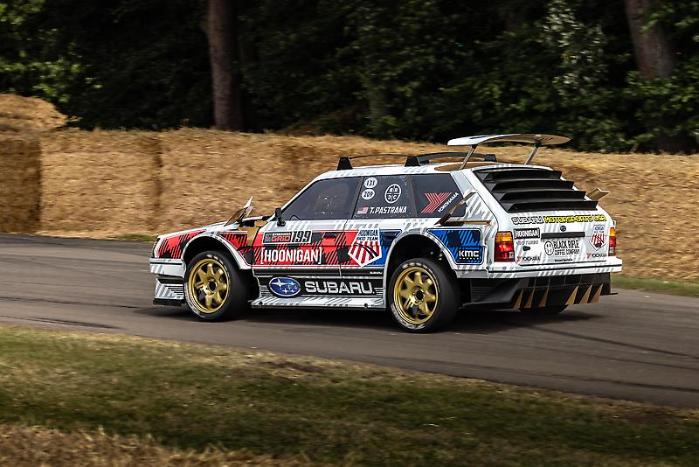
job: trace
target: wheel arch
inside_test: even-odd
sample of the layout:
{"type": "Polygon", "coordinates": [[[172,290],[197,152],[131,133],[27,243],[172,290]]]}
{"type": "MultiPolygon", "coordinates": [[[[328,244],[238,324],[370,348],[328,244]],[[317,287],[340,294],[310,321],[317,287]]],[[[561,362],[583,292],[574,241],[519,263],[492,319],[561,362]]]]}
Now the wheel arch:
{"type": "Polygon", "coordinates": [[[223,251],[229,254],[232,258],[236,266],[240,270],[250,270],[251,268],[245,261],[240,253],[224,239],[211,233],[203,233],[189,240],[182,253],[182,259],[184,268],[194,256],[204,251],[211,250],[223,251]]]}
{"type": "Polygon", "coordinates": [[[397,266],[404,261],[411,258],[424,257],[432,258],[438,262],[447,266],[450,273],[455,275],[453,271],[453,266],[450,261],[449,253],[443,245],[433,236],[426,232],[406,232],[397,238],[393,243],[388,251],[383,273],[383,295],[384,303],[388,306],[388,288],[392,274],[397,266]]]}

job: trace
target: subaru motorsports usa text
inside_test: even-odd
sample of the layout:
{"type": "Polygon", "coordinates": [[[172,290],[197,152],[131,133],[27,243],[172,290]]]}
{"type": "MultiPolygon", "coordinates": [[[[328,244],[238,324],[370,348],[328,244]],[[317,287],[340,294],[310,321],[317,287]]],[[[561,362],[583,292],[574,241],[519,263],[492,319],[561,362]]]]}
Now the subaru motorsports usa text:
{"type": "Polygon", "coordinates": [[[390,310],[398,324],[407,331],[431,331],[449,323],[459,308],[517,309],[538,313],[559,313],[571,304],[592,303],[611,293],[610,273],[620,271],[622,263],[615,255],[616,243],[615,222],[597,203],[606,192],[596,189],[590,193],[578,189],[557,170],[530,164],[540,146],[565,143],[570,139],[554,135],[511,134],[457,138],[448,142],[452,146],[466,146],[467,151],[404,156],[404,164],[353,167],[351,157],[341,157],[337,169],[320,175],[270,216],[249,217],[252,210],[251,200],[227,222],[159,236],[154,246],[149,269],[156,275],[155,304],[186,304],[195,315],[206,320],[234,318],[247,308],[308,307],[390,310]],[[498,164],[494,155],[475,152],[478,145],[508,142],[534,145],[524,164],[498,164]]]}

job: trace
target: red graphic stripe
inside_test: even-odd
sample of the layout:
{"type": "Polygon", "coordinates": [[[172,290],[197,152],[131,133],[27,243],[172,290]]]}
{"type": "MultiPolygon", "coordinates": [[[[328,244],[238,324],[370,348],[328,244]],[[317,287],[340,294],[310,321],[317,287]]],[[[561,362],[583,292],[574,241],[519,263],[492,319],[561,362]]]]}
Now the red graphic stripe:
{"type": "Polygon", "coordinates": [[[439,193],[424,193],[429,203],[423,209],[420,213],[433,213],[436,209],[442,205],[451,194],[451,192],[443,192],[439,193]]]}

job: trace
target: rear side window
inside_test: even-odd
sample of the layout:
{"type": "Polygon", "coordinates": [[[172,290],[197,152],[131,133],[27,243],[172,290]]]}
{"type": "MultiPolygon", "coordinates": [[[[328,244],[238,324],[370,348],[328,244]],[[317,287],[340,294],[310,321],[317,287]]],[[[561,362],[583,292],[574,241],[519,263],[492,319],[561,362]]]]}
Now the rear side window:
{"type": "Polygon", "coordinates": [[[362,184],[354,214],[354,219],[372,219],[405,218],[415,217],[415,213],[408,176],[377,176],[364,178],[362,184]]]}
{"type": "Polygon", "coordinates": [[[286,220],[344,220],[351,216],[360,178],[358,177],[321,180],[309,187],[284,209],[283,215],[286,220]]]}
{"type": "MultiPolygon", "coordinates": [[[[441,218],[450,209],[462,199],[461,193],[451,175],[446,174],[434,174],[416,175],[412,176],[415,193],[415,201],[417,216],[429,218],[434,217],[441,218]]],[[[456,217],[464,216],[465,207],[463,205],[452,214],[456,217]]]]}

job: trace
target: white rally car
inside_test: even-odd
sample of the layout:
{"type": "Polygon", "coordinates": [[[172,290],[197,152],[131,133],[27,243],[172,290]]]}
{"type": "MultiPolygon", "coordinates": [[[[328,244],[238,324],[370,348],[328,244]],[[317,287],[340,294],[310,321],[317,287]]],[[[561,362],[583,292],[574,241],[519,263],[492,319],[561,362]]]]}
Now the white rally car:
{"type": "Polygon", "coordinates": [[[448,324],[459,308],[509,308],[541,313],[558,313],[571,304],[592,303],[611,293],[610,273],[621,271],[622,261],[615,256],[616,243],[615,222],[597,203],[606,192],[597,189],[590,193],[578,189],[557,170],[530,164],[540,146],[566,143],[568,138],[550,135],[514,134],[457,138],[447,144],[466,147],[467,151],[405,156],[404,164],[352,167],[351,157],[341,157],[337,169],[320,175],[271,216],[250,217],[251,201],[228,221],[158,237],[150,261],[151,272],[156,274],[155,304],[186,304],[196,316],[208,320],[236,317],[247,308],[298,307],[335,307],[383,310],[389,308],[398,324],[408,331],[429,331],[448,324]],[[505,142],[534,145],[524,164],[498,164],[493,155],[476,153],[477,146],[505,142]]]}

